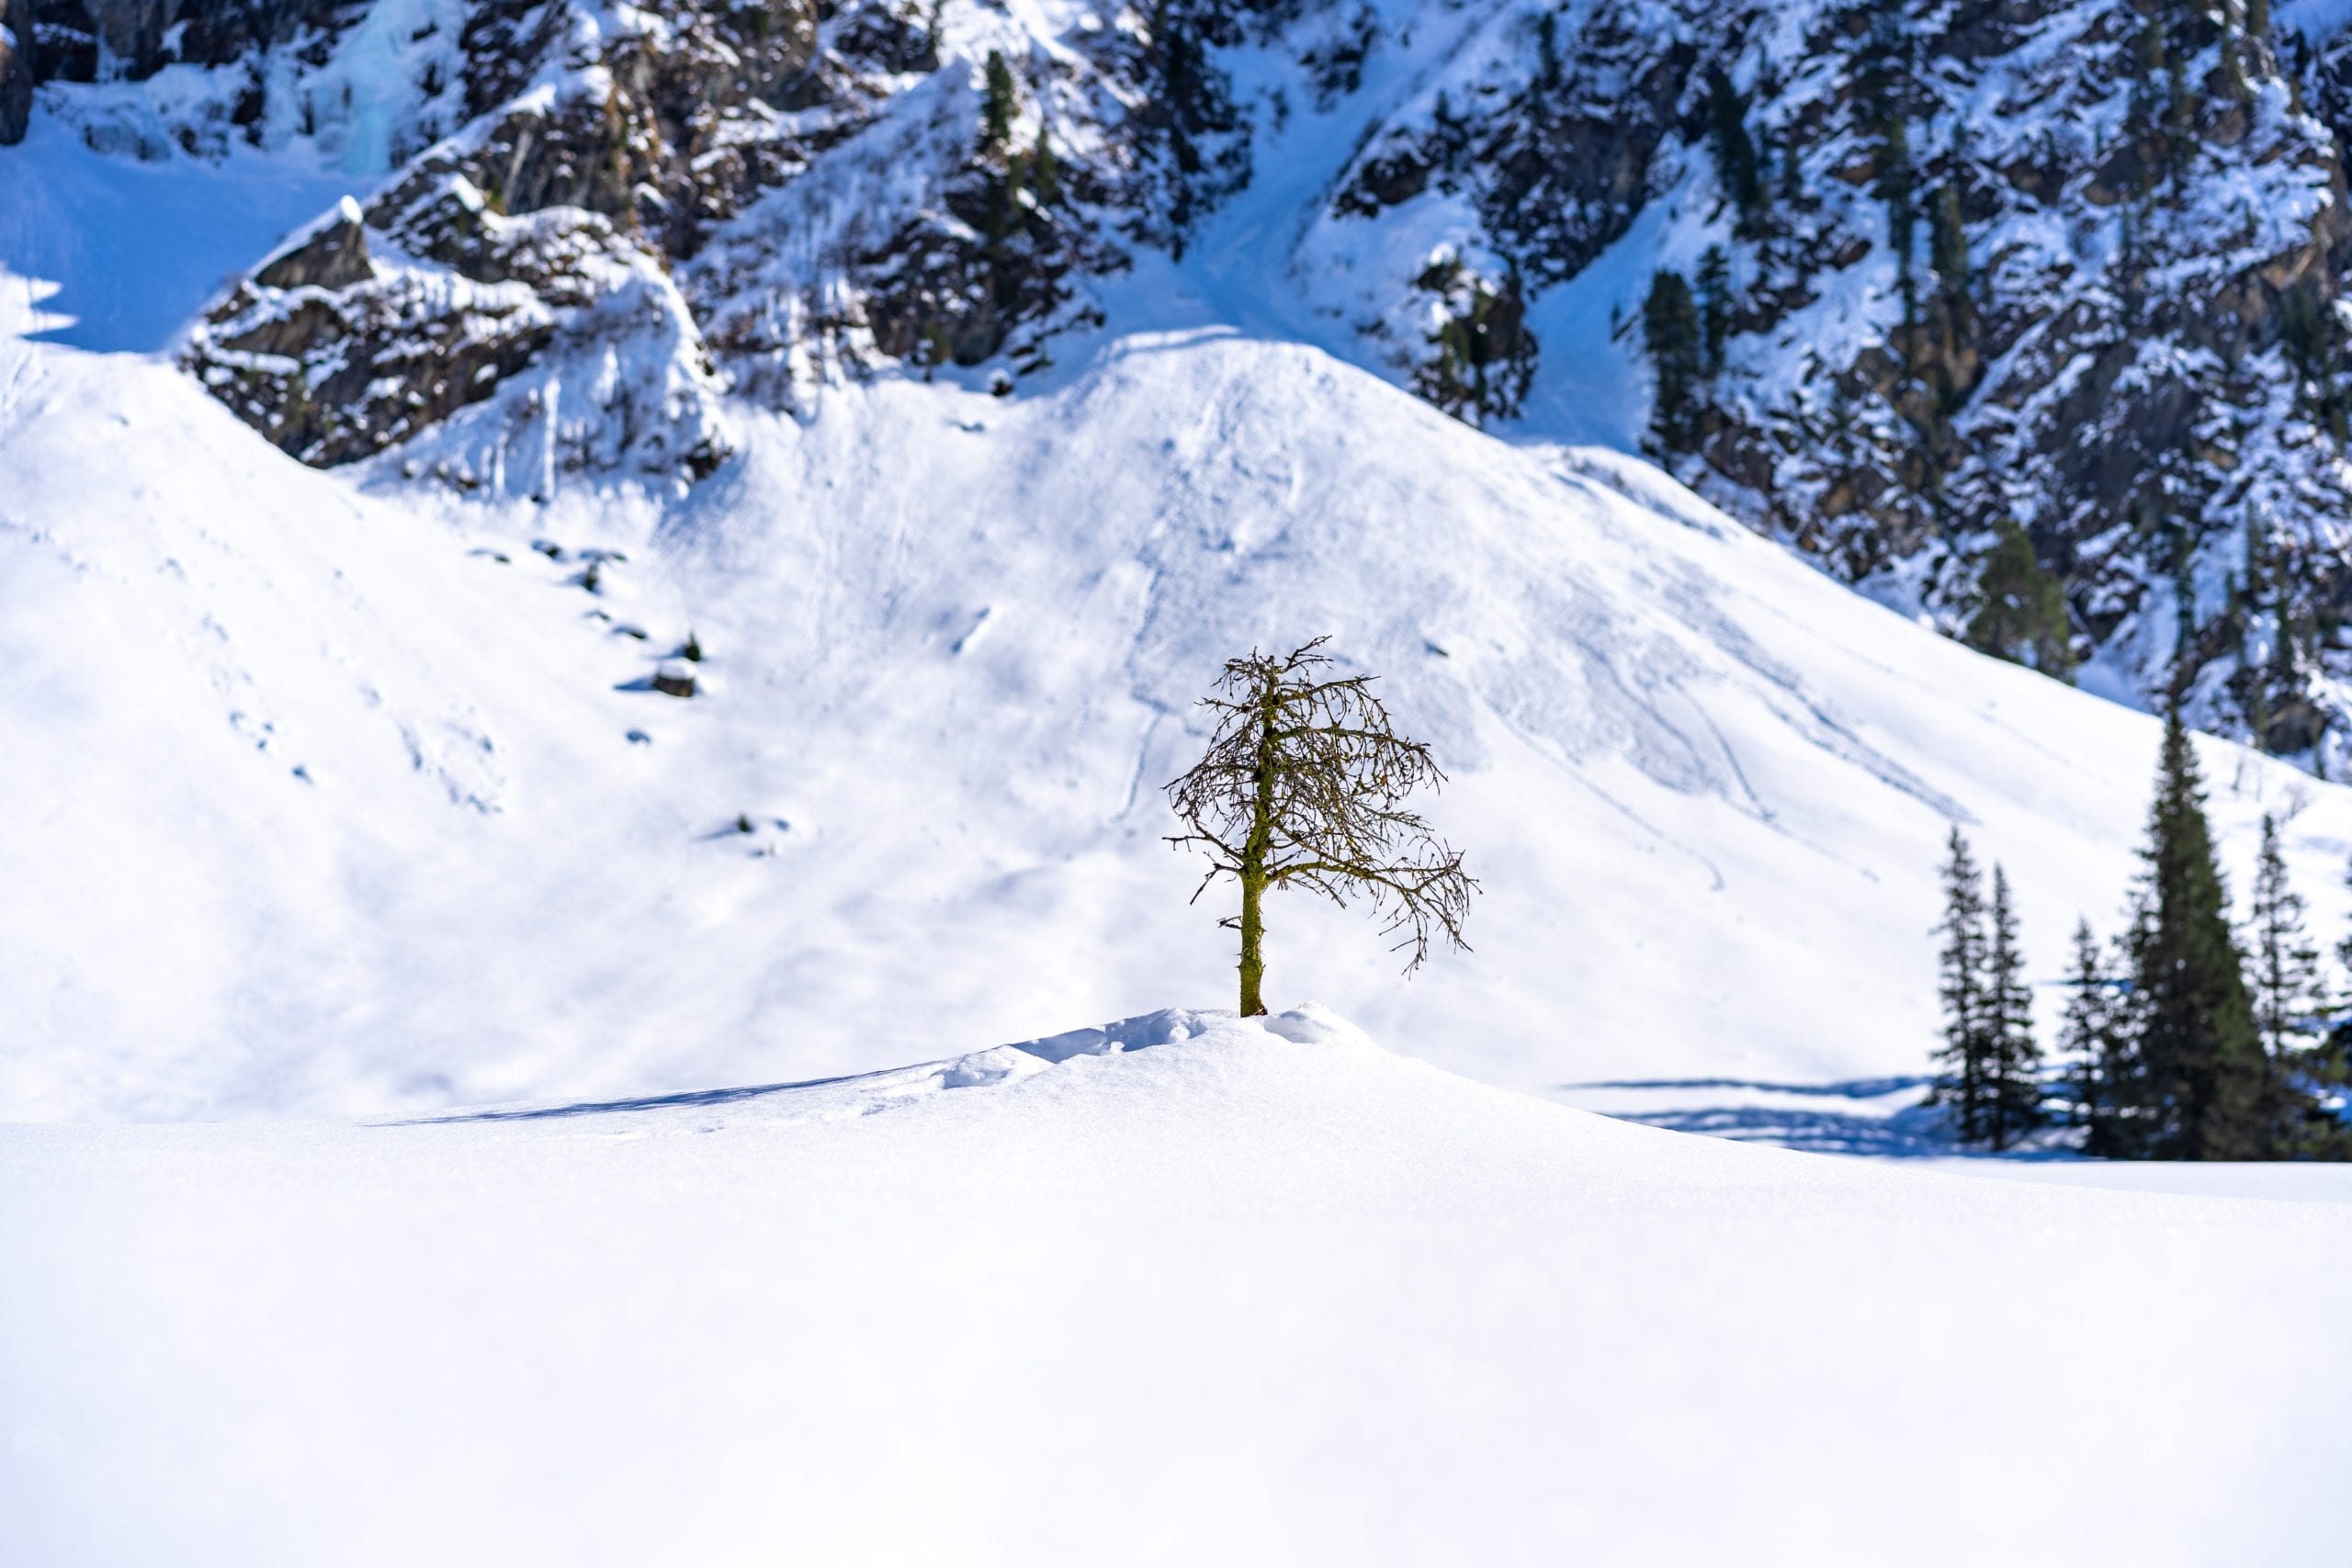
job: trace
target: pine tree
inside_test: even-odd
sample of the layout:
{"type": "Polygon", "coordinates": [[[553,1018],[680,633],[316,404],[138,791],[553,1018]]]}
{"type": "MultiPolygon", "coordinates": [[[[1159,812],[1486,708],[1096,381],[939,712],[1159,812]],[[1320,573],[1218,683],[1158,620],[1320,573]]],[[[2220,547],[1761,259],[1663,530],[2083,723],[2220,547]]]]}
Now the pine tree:
{"type": "Polygon", "coordinates": [[[1939,186],[1929,203],[1930,235],[1929,239],[1930,265],[1938,281],[1944,311],[1956,336],[1965,336],[1971,329],[1973,313],[1968,244],[1959,186],[1951,182],[1939,186]]]}
{"type": "Polygon", "coordinates": [[[986,59],[981,146],[982,153],[991,155],[1002,153],[1010,144],[1016,94],[1012,70],[1001,51],[990,50],[986,59]]]}
{"type": "MultiPolygon", "coordinates": [[[[2327,1031],[2316,1066],[2318,1078],[2323,1085],[2341,1089],[2352,1086],[2352,1011],[2333,1021],[2327,1031]]],[[[2334,953],[2339,967],[2352,971],[2352,936],[2347,936],[2335,942],[2334,953]]],[[[2348,868],[2344,880],[2347,886],[2352,886],[2352,868],[2348,868]]]]}
{"type": "Polygon", "coordinates": [[[1756,146],[1746,126],[1746,104],[1720,66],[1710,68],[1708,79],[1709,137],[1719,179],[1736,213],[1740,232],[1752,234],[1761,218],[1765,193],[1756,146]]]}
{"type": "Polygon", "coordinates": [[[2023,664],[2060,680],[2070,679],[2073,670],[2072,625],[2063,585],[2056,574],[2041,567],[2030,536],[2012,520],[1997,524],[1996,543],[1981,558],[1975,608],[1962,637],[1970,647],[2001,659],[2023,664]]]}
{"type": "Polygon", "coordinates": [[[2070,992],[2064,1010],[2061,1049],[2064,1056],[2070,1122],[2085,1131],[2087,1152],[2103,1153],[2112,1112],[2109,1087],[2117,1043],[2117,1010],[2110,990],[2112,980],[2102,961],[2100,948],[2087,919],[2078,920],[2066,983],[2070,992]]]}
{"type": "Polygon", "coordinates": [[[2309,1047],[2315,1031],[2313,1021],[2328,1008],[2318,950],[2312,944],[2304,928],[2306,902],[2291,886],[2282,852],[2277,821],[2267,812],[2263,818],[2248,935],[2256,1025],[2267,1056],[2280,1065],[2309,1047]]]}
{"type": "Polygon", "coordinates": [[[2145,1133],[2139,1142],[2149,1157],[2188,1159],[2259,1159],[2272,1152],[2267,1126],[2268,1075],[2204,809],[2201,782],[2188,734],[2176,704],[2168,710],[2141,885],[2145,912],[2133,936],[2133,978],[2142,1010],[2136,1040],[2139,1075],[2132,1107],[2145,1133]]]}
{"type": "Polygon", "coordinates": [[[1702,375],[1712,378],[1721,373],[1730,328],[1731,291],[1728,258],[1722,245],[1712,245],[1702,254],[1696,277],[1701,325],[1701,364],[1702,375]]]}
{"type": "Polygon", "coordinates": [[[2292,692],[2294,677],[2291,640],[2286,634],[2288,580],[2274,577],[2273,553],[2265,513],[2257,506],[2249,506],[2245,525],[2244,581],[2238,604],[2240,659],[2244,672],[2244,712],[2256,747],[2270,750],[2273,692],[2292,692]],[[2258,659],[2255,643],[2267,624],[2271,634],[2258,659]]]}
{"type": "Polygon", "coordinates": [[[1448,257],[1426,269],[1417,283],[1444,297],[1446,315],[1430,340],[1439,352],[1415,373],[1414,389],[1449,413],[1482,429],[1490,417],[1516,417],[1533,373],[1537,343],[1526,329],[1523,283],[1514,265],[1498,290],[1468,272],[1456,257],[1448,257]]]}
{"type": "Polygon", "coordinates": [[[1061,196],[1057,161],[1050,141],[1047,128],[1041,120],[1029,163],[1029,185],[1040,204],[1048,207],[1057,204],[1061,196]]]}
{"type": "Polygon", "coordinates": [[[2018,925],[2005,872],[1997,863],[1993,871],[1989,945],[1986,951],[1983,997],[1985,1054],[1984,1088],[1985,1140],[1996,1153],[2042,1123],[2040,1050],[2033,1037],[2030,992],[2022,977],[2024,962],[2018,942],[2018,925]]]}
{"type": "Polygon", "coordinates": [[[2109,993],[2108,1015],[2108,1049],[2101,1078],[2103,1121],[2094,1127],[2087,1152],[2105,1157],[2129,1159],[2154,1157],[2154,1148],[2163,1130],[2153,1111],[2156,1100],[2140,1046],[2148,1031],[2150,997],[2139,983],[2140,957],[2152,944],[2154,915],[2145,886],[2135,887],[2124,926],[2112,942],[2109,972],[2120,979],[2117,988],[2109,993]]]}
{"type": "Polygon", "coordinates": [[[2194,158],[2197,102],[2188,86],[2181,52],[2174,51],[2166,59],[2165,144],[2167,171],[2173,181],[2173,199],[2177,205],[2183,197],[2186,175],[2194,158]]]}
{"type": "Polygon", "coordinates": [[[1995,1025],[1986,972],[1990,948],[1982,876],[1966,841],[1955,825],[1946,843],[1950,857],[1942,870],[1945,893],[1945,917],[1936,929],[1945,939],[1939,955],[1939,995],[1944,1015],[1944,1043],[1934,1055],[1940,1067],[1928,1102],[1951,1107],[1958,1140],[1972,1145],[1988,1140],[1993,1123],[1989,1094],[1995,1025]]]}
{"type": "Polygon", "coordinates": [[[2343,1134],[2319,1102],[2319,1091],[2342,1077],[2338,1049],[2324,1021],[2334,1006],[2323,974],[2321,955],[2305,931],[2306,903],[2290,884],[2275,818],[2265,814],[2247,936],[2256,1023],[2268,1070],[2267,1115],[2276,1156],[2343,1157],[2343,1134]]]}
{"type": "Polygon", "coordinates": [[[2337,370],[2342,357],[2341,332],[2333,310],[2322,301],[2315,288],[2307,283],[2290,288],[2280,298],[2280,343],[2298,378],[2298,389],[2314,419],[2324,425],[2339,446],[2345,444],[2352,429],[2347,423],[2337,370]]]}
{"type": "Polygon", "coordinates": [[[1643,309],[1645,341],[1656,371],[1657,389],[1652,419],[1654,435],[1661,450],[1669,455],[1689,450],[1696,444],[1697,422],[1693,390],[1701,377],[1702,357],[1702,331],[1695,301],[1687,280],[1672,269],[1657,270],[1643,309]]]}
{"type": "Polygon", "coordinates": [[[1888,122],[1876,159],[1874,191],[1887,209],[1890,243],[1896,262],[1898,288],[1904,306],[1904,323],[1907,329],[1917,321],[1917,289],[1912,264],[1917,215],[1916,196],[1917,174],[1911,159],[1906,125],[1900,117],[1888,122]]]}

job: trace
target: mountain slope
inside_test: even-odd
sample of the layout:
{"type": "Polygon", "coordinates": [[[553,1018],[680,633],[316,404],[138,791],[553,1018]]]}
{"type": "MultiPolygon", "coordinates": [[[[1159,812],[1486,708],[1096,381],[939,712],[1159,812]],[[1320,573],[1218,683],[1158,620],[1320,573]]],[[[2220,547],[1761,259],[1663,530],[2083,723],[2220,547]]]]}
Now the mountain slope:
{"type": "Polygon", "coordinates": [[[572,479],[687,487],[734,448],[726,394],[806,412],[837,385],[891,368],[965,365],[1023,384],[1094,329],[1163,331],[1193,314],[1323,345],[1470,421],[1517,434],[1649,448],[1729,512],[1944,632],[2145,706],[2178,687],[2193,722],[2329,773],[2347,764],[2347,423],[2346,15],[2334,2],[2152,7],[2127,0],[1819,0],[1774,7],[1648,0],[1295,5],[1188,0],[1109,14],[1080,5],[552,0],[278,0],[167,28],[154,5],[17,0],[19,47],[0,59],[0,158],[39,178],[40,149],[68,139],[124,160],[275,164],[304,180],[334,175],[288,248],[257,236],[178,346],[187,367],[275,444],[322,466],[376,459],[418,483],[531,497],[572,479]]]}
{"type": "MultiPolygon", "coordinates": [[[[1383,1053],[1326,1014],[1234,1022],[1172,1013],[1037,1047],[1072,1055],[1057,1066],[1011,1048],[863,1081],[419,1125],[0,1129],[1,1554],[17,1564],[777,1562],[1430,1563],[1911,1562],[2326,1562],[2352,1524],[2342,1480],[2352,1208],[2036,1189],[1681,1137],[1535,1103],[1383,1053]]],[[[916,1026],[931,1051],[962,1026],[934,1015],[916,1026]]]]}
{"type": "MultiPolygon", "coordinates": [[[[5,861],[6,1114],[23,1117],[362,1110],[822,1076],[901,1061],[921,1019],[952,1012],[997,1035],[1230,986],[1216,896],[1188,907],[1195,869],[1166,848],[1159,786],[1190,761],[1189,704],[1230,653],[1333,633],[1456,776],[1431,811],[1487,884],[1465,955],[1408,983],[1359,919],[1295,898],[1272,908],[1272,995],[1335,997],[1384,1031],[1444,1043],[1447,1066],[1515,1088],[1623,1076],[1835,1077],[1917,1071],[1932,1032],[1933,867],[1951,819],[2011,868],[2042,974],[2078,912],[2106,920],[2121,902],[2154,749],[2154,722],[1962,649],[1853,595],[1643,468],[1598,452],[1507,447],[1315,351],[1205,332],[1118,341],[1013,399],[901,378],[845,389],[807,422],[741,411],[741,455],[682,501],[565,491],[547,506],[424,516],[396,480],[371,494],[285,459],[164,366],[14,340],[0,345],[1,592],[7,666],[5,861]],[[647,689],[691,631],[706,654],[691,701],[647,689]]],[[[2297,811],[2288,839],[2324,929],[2344,916],[2335,874],[2352,838],[2346,796],[2216,742],[2207,752],[2223,842],[2242,870],[2260,810],[2297,811]]]]}

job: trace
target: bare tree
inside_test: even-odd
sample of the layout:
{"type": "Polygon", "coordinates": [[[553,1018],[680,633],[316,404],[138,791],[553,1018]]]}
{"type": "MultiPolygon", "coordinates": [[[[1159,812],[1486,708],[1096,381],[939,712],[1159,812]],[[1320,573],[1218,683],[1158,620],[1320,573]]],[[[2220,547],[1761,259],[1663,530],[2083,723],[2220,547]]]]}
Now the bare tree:
{"type": "Polygon", "coordinates": [[[1395,951],[1410,953],[1407,974],[1420,965],[1436,938],[1466,952],[1460,929],[1476,883],[1463,870],[1462,858],[1403,803],[1419,786],[1441,787],[1445,778],[1425,744],[1397,736],[1368,675],[1325,678],[1334,661],[1320,650],[1329,638],[1321,637],[1281,658],[1253,654],[1227,661],[1214,694],[1201,702],[1219,716],[1205,755],[1192,770],[1164,787],[1188,831],[1169,837],[1172,845],[1204,849],[1214,862],[1193,899],[1224,874],[1241,885],[1241,912],[1220,924],[1239,932],[1240,1012],[1263,1015],[1262,900],[1267,890],[1294,883],[1320,892],[1342,907],[1363,897],[1385,917],[1382,934],[1399,936],[1395,951]]]}

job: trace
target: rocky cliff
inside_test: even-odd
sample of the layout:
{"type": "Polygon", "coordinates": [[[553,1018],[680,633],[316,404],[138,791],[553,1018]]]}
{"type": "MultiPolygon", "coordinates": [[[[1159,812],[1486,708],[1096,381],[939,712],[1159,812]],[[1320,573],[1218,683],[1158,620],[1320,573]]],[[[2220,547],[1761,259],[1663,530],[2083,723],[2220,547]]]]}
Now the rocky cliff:
{"type": "Polygon", "coordinates": [[[2273,17],[2262,0],[1807,0],[1778,6],[1689,1],[1170,0],[1141,10],[881,0],[278,0],[231,7],[111,0],[5,0],[0,141],[33,77],[47,112],[102,150],[193,156],[300,145],[368,175],[349,203],[264,259],[190,331],[184,363],[254,427],[310,463],[372,462],[463,489],[530,495],[577,473],[683,487],[725,460],[731,399],[804,410],[831,378],[960,364],[1018,386],[1065,333],[1105,321],[1114,280],[1146,254],[1182,258],[1220,208],[1260,203],[1246,251],[1193,259],[1465,420],[1524,436],[1551,431],[1545,389],[1596,358],[1623,365],[1645,445],[1685,480],[1859,586],[1992,651],[2145,702],[2177,694],[2199,722],[2340,770],[2352,718],[2352,584],[2343,281],[2352,262],[2342,149],[2352,124],[2352,39],[2315,0],[2273,17]]]}

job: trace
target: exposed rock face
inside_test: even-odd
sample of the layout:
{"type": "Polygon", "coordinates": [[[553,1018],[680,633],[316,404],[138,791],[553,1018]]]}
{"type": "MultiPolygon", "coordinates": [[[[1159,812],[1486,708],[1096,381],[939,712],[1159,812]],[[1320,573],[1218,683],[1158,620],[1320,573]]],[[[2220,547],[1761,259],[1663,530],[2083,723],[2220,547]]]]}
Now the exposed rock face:
{"type": "Polygon", "coordinates": [[[244,418],[307,462],[372,461],[468,489],[539,494],[574,472],[687,484],[727,453],[726,396],[801,410],[829,378],[960,365],[1017,378],[1049,362],[1057,335],[1104,319],[1105,280],[1149,248],[1180,257],[1272,139],[1287,160],[1217,276],[1257,272],[1269,305],[1466,421],[1545,432],[1571,400],[1658,401],[1651,447],[1689,483],[1871,593],[1988,649],[2152,701],[2177,692],[2195,721],[2336,769],[2352,766],[2352,401],[2343,290],[2352,250],[2342,149],[2352,131],[2352,30],[2273,35],[2261,5],[2150,0],[1507,0],[1493,6],[1182,0],[1126,10],[903,0],[43,0],[33,72],[0,64],[0,132],[21,79],[87,83],[42,102],[102,150],[196,153],[303,142],[375,192],[271,256],[192,330],[186,363],[244,418]],[[124,85],[145,73],[171,87],[141,99],[124,85]]]}
{"type": "Polygon", "coordinates": [[[334,24],[365,9],[365,0],[41,0],[42,79],[86,83],[107,76],[136,81],[147,79],[170,63],[214,66],[247,60],[254,51],[287,44],[306,26],[334,24]]]}
{"type": "Polygon", "coordinates": [[[1690,391],[1653,429],[1653,451],[1717,502],[1814,554],[1835,572],[1962,636],[2017,619],[1984,614],[1984,566],[2016,525],[2060,583],[2070,626],[1992,650],[2041,660],[2064,642],[2109,684],[2156,700],[2177,690],[2196,721],[2336,768],[2352,707],[2352,576],[2342,520],[2351,509],[2342,285],[2352,257],[2339,128],[2352,121],[2352,41],[2277,41],[2234,3],[2211,11],[2119,0],[1959,0],[1948,6],[1603,4],[1569,13],[1532,5],[1486,21],[1363,147],[1301,254],[1310,273],[1363,252],[1367,230],[1442,237],[1442,270],[1406,250],[1346,302],[1407,380],[1472,420],[1515,412],[1517,393],[1468,390],[1445,367],[1460,310],[1430,285],[1523,286],[1531,333],[1582,306],[1690,391]],[[1657,266],[1677,269],[1696,300],[1686,343],[1644,342],[1643,289],[1657,266]],[[1645,254],[1634,265],[1599,264],[1636,234],[1645,254]]]}
{"type": "MultiPolygon", "coordinates": [[[[254,427],[302,460],[331,466],[400,450],[401,468],[459,486],[537,494],[575,471],[691,483],[729,451],[720,388],[794,409],[825,378],[892,364],[1041,367],[1054,333],[1102,319],[1086,281],[1122,269],[1136,239],[1176,248],[1197,218],[1247,172],[1245,119],[1197,52],[1161,49],[1140,25],[1083,31],[1059,52],[989,12],[961,17],[962,48],[943,53],[941,8],[911,0],[662,0],[624,9],[579,0],[440,0],[431,25],[401,41],[411,70],[401,114],[335,117],[345,59],[385,13],[289,5],[277,73],[240,66],[254,82],[182,112],[175,135],[184,148],[295,134],[346,152],[372,123],[398,170],[364,206],[324,221],[259,267],[192,331],[184,362],[254,427]],[[1169,83],[1191,85],[1182,104],[1151,96],[1169,83]]],[[[95,96],[84,125],[95,145],[127,135],[95,96]]]]}
{"type": "Polygon", "coordinates": [[[496,1],[467,7],[458,36],[464,69],[432,80],[430,97],[462,101],[469,123],[412,160],[363,209],[353,203],[261,266],[196,328],[185,362],[259,431],[308,463],[341,465],[434,436],[405,466],[458,486],[544,494],[566,475],[587,470],[683,484],[712,470],[729,450],[716,378],[692,312],[668,270],[759,178],[757,160],[738,151],[774,119],[774,100],[806,70],[814,53],[814,13],[807,0],[769,0],[741,6],[675,3],[645,8],[635,29],[583,7],[496,1]]]}
{"type": "Polygon", "coordinates": [[[254,274],[254,283],[260,288],[279,290],[301,288],[340,289],[372,280],[375,275],[368,258],[363,213],[356,202],[348,199],[328,219],[259,266],[254,274]]]}

